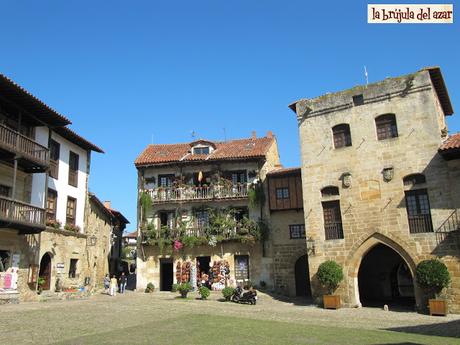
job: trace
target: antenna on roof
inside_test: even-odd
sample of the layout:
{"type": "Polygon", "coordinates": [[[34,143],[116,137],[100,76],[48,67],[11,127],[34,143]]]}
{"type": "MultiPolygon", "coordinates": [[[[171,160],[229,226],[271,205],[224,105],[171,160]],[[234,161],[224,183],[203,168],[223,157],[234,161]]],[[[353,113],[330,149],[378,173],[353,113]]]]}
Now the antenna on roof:
{"type": "Polygon", "coordinates": [[[227,140],[226,132],[226,128],[224,126],[223,130],[224,134],[224,142],[228,141],[227,140]]]}
{"type": "Polygon", "coordinates": [[[364,66],[364,71],[366,82],[366,87],[368,84],[368,74],[366,66],[364,66]]]}
{"type": "Polygon", "coordinates": [[[196,134],[194,130],[193,131],[192,129],[191,134],[192,139],[194,139],[196,135],[196,134]]]}

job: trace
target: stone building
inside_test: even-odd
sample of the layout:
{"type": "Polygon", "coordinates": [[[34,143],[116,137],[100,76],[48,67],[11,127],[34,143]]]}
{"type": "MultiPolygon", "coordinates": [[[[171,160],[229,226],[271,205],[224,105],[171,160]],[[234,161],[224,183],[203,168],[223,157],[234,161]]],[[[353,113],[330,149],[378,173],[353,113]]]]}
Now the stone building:
{"type": "Polygon", "coordinates": [[[338,291],[345,305],[380,305],[399,302],[424,309],[426,301],[414,278],[415,266],[424,259],[438,257],[446,264],[452,276],[451,287],[445,292],[452,312],[460,312],[460,283],[458,223],[455,219],[460,202],[458,139],[448,139],[445,117],[454,114],[440,68],[432,66],[411,74],[310,99],[302,99],[289,106],[297,115],[300,138],[303,197],[307,234],[314,246],[314,253],[309,253],[308,261],[313,295],[318,301],[323,292],[315,277],[319,265],[329,259],[335,260],[343,267],[345,278],[338,291]]]}
{"type": "Polygon", "coordinates": [[[138,207],[140,232],[137,255],[137,287],[143,289],[150,281],[159,290],[170,290],[172,283],[190,279],[195,285],[197,279],[201,279],[203,273],[213,271],[215,288],[221,288],[225,282],[217,276],[226,269],[230,271],[227,283],[234,284],[250,280],[255,283],[272,281],[271,265],[272,259],[268,257],[264,243],[264,223],[268,214],[267,204],[264,199],[266,191],[265,174],[279,164],[277,142],[270,131],[266,137],[257,138],[254,132],[252,138],[218,142],[202,140],[181,144],[149,145],[134,162],[138,172],[139,203],[138,207]]]}
{"type": "Polygon", "coordinates": [[[270,247],[270,256],[273,257],[273,283],[274,289],[277,293],[288,296],[310,296],[310,291],[308,271],[307,252],[305,225],[303,206],[301,172],[300,168],[282,168],[271,171],[267,174],[268,198],[270,213],[269,219],[270,235],[269,241],[270,247]]]}
{"type": "MultiPolygon", "coordinates": [[[[105,248],[105,235],[99,233],[97,228],[90,224],[91,232],[86,229],[86,219],[90,210],[87,206],[87,198],[91,151],[103,153],[103,151],[67,127],[71,122],[8,78],[0,74],[0,278],[0,301],[33,300],[37,298],[37,285],[40,280],[42,289],[54,291],[56,286],[69,287],[91,286],[95,266],[106,264],[107,259],[98,253],[99,247],[105,248]],[[60,284],[56,284],[59,278],[60,284]]],[[[121,225],[115,225],[125,220],[115,215],[116,211],[111,210],[113,227],[118,232],[121,225]]]]}

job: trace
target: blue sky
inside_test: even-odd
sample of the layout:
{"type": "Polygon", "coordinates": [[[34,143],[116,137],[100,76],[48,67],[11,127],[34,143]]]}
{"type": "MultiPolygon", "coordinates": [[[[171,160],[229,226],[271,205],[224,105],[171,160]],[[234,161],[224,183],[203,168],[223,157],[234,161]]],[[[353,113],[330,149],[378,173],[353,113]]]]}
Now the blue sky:
{"type": "MultiPolygon", "coordinates": [[[[261,136],[271,129],[277,137],[282,161],[285,166],[299,165],[299,146],[295,115],[286,107],[292,101],[352,87],[365,82],[363,66],[367,66],[370,82],[415,71],[425,66],[440,65],[455,109],[460,106],[460,25],[367,25],[367,1],[324,1],[312,3],[305,1],[109,1],[4,1],[0,3],[1,22],[0,72],[8,76],[73,121],[73,129],[105,150],[106,154],[93,154],[89,188],[103,200],[112,200],[112,206],[124,213],[131,222],[128,230],[134,230],[136,221],[136,199],[137,177],[133,161],[148,143],[191,142],[191,131],[195,131],[197,137],[223,141],[225,128],[227,138],[249,137],[253,129],[261,136]]],[[[460,118],[454,114],[448,121],[450,133],[460,131],[460,118]]],[[[421,3],[436,3],[440,1],[425,1],[421,3]]]]}

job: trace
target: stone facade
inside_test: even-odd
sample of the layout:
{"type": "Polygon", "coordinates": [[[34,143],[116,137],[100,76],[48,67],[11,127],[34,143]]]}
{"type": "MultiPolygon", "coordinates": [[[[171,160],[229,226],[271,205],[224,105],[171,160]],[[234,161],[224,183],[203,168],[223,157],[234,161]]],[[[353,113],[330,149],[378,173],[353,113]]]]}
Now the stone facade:
{"type": "MultiPolygon", "coordinates": [[[[455,209],[460,207],[459,178],[459,161],[445,161],[437,152],[447,133],[444,117],[452,112],[440,70],[433,68],[397,78],[388,78],[381,82],[311,99],[301,100],[290,106],[296,112],[299,125],[302,171],[303,198],[307,235],[315,240],[315,253],[308,257],[313,296],[319,301],[323,292],[315,277],[319,264],[330,259],[335,260],[343,267],[345,278],[337,292],[346,306],[360,305],[359,270],[364,257],[378,244],[383,244],[397,253],[404,261],[413,277],[417,263],[425,259],[438,257],[447,265],[452,276],[452,286],[445,292],[452,312],[460,312],[460,270],[458,233],[454,232],[442,239],[436,231],[455,209]],[[427,190],[431,212],[431,231],[416,233],[411,233],[406,206],[406,198],[408,191],[427,190]],[[327,201],[339,201],[343,236],[336,239],[326,239],[324,208],[327,201]],[[384,114],[395,114],[398,135],[379,141],[375,122],[377,117],[384,114]],[[333,127],[342,124],[349,124],[350,144],[335,149],[333,127]],[[403,183],[403,179],[412,174],[423,174],[426,180],[416,184],[403,183]],[[324,187],[334,187],[338,193],[326,193],[324,187]]],[[[423,310],[427,304],[422,293],[414,281],[416,307],[423,310]]]]}

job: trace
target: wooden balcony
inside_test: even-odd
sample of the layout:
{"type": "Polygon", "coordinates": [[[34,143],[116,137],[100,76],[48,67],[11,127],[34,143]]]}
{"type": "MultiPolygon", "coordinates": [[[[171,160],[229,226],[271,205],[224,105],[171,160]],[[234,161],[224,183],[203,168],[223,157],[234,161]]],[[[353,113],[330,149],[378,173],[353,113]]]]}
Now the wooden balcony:
{"type": "Polygon", "coordinates": [[[48,148],[39,144],[33,140],[6,126],[0,123],[0,149],[4,152],[10,153],[12,157],[17,156],[18,158],[18,162],[27,172],[43,172],[49,165],[49,152],[48,148]]]}
{"type": "Polygon", "coordinates": [[[45,210],[35,206],[5,197],[0,197],[0,223],[1,227],[7,227],[20,230],[20,233],[26,234],[37,233],[45,229],[45,210]]]}
{"type": "Polygon", "coordinates": [[[184,202],[188,202],[208,200],[221,200],[244,199],[248,197],[248,184],[237,184],[230,186],[215,185],[199,187],[194,186],[172,187],[161,187],[153,189],[147,189],[142,191],[145,192],[151,197],[153,203],[184,202]]]}

